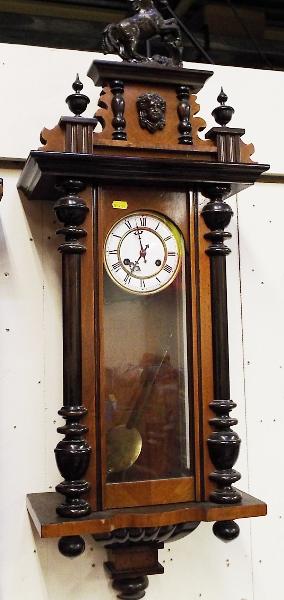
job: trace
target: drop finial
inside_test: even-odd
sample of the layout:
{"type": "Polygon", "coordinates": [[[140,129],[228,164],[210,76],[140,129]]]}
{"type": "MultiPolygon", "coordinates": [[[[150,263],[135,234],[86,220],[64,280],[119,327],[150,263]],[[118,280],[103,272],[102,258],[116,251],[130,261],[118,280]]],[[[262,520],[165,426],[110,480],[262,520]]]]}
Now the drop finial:
{"type": "Polygon", "coordinates": [[[217,98],[218,103],[219,102],[220,106],[216,107],[212,112],[213,117],[218,124],[224,127],[230,122],[235,111],[233,107],[225,105],[228,99],[228,97],[221,86],[221,91],[217,98]]]}
{"type": "Polygon", "coordinates": [[[79,77],[78,73],[72,87],[75,93],[70,94],[66,99],[66,103],[67,103],[70,110],[76,117],[80,116],[86,109],[89,103],[90,103],[90,99],[84,94],[82,94],[83,85],[79,77]]]}

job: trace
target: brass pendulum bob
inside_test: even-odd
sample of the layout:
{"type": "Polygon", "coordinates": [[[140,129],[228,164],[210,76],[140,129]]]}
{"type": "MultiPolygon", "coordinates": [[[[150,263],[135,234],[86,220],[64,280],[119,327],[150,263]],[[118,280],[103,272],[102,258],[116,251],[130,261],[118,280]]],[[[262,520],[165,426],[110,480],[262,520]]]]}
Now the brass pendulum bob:
{"type": "Polygon", "coordinates": [[[146,366],[143,370],[140,379],[139,391],[135,393],[133,398],[134,406],[130,416],[126,425],[120,425],[113,428],[107,435],[107,443],[108,453],[107,457],[108,473],[117,473],[122,472],[128,469],[137,461],[142,449],[142,438],[137,426],[146,407],[155,382],[169,350],[166,350],[160,363],[156,366],[146,366]]]}

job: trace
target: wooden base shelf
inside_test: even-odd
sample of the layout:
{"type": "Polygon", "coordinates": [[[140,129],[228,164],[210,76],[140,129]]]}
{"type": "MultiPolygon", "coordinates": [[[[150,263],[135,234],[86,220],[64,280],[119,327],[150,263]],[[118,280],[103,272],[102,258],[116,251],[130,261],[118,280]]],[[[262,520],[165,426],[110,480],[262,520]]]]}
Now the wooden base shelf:
{"type": "Polygon", "coordinates": [[[134,528],[141,527],[156,527],[198,521],[211,522],[237,519],[251,517],[264,516],[268,513],[266,504],[258,499],[243,492],[241,504],[232,505],[222,505],[209,502],[193,502],[151,507],[127,508],[116,510],[110,510],[102,512],[93,512],[89,516],[78,519],[67,519],[59,517],[56,513],[56,507],[60,502],[61,497],[55,492],[31,494],[27,496],[27,507],[31,518],[41,538],[53,538],[65,536],[96,534],[102,534],[128,527],[134,528]]]}

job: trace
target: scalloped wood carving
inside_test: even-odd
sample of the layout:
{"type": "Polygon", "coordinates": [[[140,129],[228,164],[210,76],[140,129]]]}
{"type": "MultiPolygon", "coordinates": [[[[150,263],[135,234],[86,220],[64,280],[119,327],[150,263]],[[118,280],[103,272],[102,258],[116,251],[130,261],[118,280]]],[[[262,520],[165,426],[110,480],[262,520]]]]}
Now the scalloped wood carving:
{"type": "Polygon", "coordinates": [[[215,143],[211,140],[203,140],[198,137],[198,132],[205,130],[207,125],[205,120],[201,117],[195,117],[195,115],[199,113],[200,109],[200,105],[196,102],[197,96],[192,94],[190,98],[191,114],[191,121],[192,129],[193,145],[198,148],[207,150],[210,148],[215,151],[217,150],[215,143]],[[210,145],[208,145],[208,141],[210,141],[210,145]]]}
{"type": "Polygon", "coordinates": [[[254,153],[255,152],[255,148],[253,144],[252,143],[248,144],[245,144],[241,139],[240,141],[240,162],[244,163],[248,163],[257,164],[256,162],[251,159],[251,157],[254,153]]]}
{"type": "Polygon", "coordinates": [[[38,149],[46,152],[50,151],[65,152],[65,135],[64,130],[59,126],[61,125],[57,125],[52,129],[44,128],[41,132],[40,136],[40,140],[43,145],[38,149]]]}

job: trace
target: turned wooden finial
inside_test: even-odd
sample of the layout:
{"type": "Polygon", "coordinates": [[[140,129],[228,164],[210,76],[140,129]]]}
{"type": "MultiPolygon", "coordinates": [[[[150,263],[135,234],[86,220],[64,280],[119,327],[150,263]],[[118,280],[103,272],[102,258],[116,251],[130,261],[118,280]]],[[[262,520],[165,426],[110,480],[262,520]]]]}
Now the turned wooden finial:
{"type": "Polygon", "coordinates": [[[84,553],[85,549],[85,544],[84,539],[80,536],[64,536],[59,539],[58,546],[60,553],[64,556],[68,558],[75,558],[79,556],[84,553]]]}
{"type": "Polygon", "coordinates": [[[217,522],[213,525],[213,532],[216,537],[224,542],[230,542],[234,540],[238,537],[240,532],[240,528],[238,524],[234,521],[230,520],[223,521],[217,522]]]}
{"type": "Polygon", "coordinates": [[[72,87],[75,93],[70,94],[66,99],[66,103],[67,103],[70,110],[74,115],[79,116],[85,111],[87,107],[91,100],[84,94],[82,94],[83,85],[79,77],[78,73],[72,87]]]}
{"type": "Polygon", "coordinates": [[[221,105],[217,107],[212,111],[212,115],[218,124],[224,127],[230,122],[235,111],[233,107],[225,105],[228,99],[228,97],[221,86],[221,91],[217,98],[218,103],[221,105]]]}

